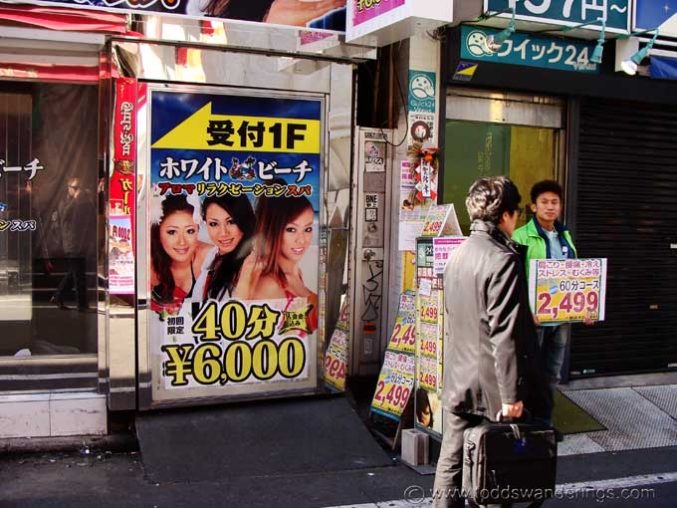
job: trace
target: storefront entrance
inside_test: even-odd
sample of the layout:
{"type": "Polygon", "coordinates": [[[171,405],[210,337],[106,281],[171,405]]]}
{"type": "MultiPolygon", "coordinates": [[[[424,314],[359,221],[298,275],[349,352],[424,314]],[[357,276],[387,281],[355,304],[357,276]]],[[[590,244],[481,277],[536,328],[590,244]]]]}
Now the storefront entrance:
{"type": "Polygon", "coordinates": [[[98,86],[63,83],[0,81],[0,326],[2,330],[0,345],[0,391],[52,389],[96,389],[98,383],[97,360],[97,255],[100,240],[99,187],[97,166],[98,132],[98,86]]]}
{"type": "MultiPolygon", "coordinates": [[[[454,203],[461,226],[466,233],[470,227],[464,203],[467,190],[475,179],[484,176],[504,175],[514,181],[521,192],[523,205],[528,203],[530,187],[536,182],[545,179],[561,180],[563,176],[564,107],[562,102],[554,98],[449,88],[447,93],[444,150],[444,170],[442,180],[442,203],[454,203]]],[[[521,219],[522,223],[529,219],[531,211],[527,210],[521,219]]]]}

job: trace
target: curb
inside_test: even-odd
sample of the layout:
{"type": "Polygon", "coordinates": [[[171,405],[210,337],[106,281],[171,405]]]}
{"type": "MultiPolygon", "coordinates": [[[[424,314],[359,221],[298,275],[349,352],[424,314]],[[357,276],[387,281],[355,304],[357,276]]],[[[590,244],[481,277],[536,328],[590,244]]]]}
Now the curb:
{"type": "Polygon", "coordinates": [[[6,438],[0,439],[0,454],[27,454],[51,452],[71,452],[80,451],[86,448],[114,452],[125,452],[138,451],[139,447],[136,437],[130,434],[92,435],[65,436],[59,437],[40,437],[6,438]]]}

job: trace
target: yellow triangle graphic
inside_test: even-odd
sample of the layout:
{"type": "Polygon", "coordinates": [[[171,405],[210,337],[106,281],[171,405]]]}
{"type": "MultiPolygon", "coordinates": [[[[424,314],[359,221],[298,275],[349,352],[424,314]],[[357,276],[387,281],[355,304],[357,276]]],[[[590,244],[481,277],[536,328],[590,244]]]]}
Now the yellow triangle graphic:
{"type": "Polygon", "coordinates": [[[320,153],[321,125],[319,120],[272,117],[265,117],[234,115],[212,115],[212,103],[210,102],[194,113],[153,144],[151,148],[186,150],[235,151],[283,153],[302,153],[311,154],[320,153]]]}

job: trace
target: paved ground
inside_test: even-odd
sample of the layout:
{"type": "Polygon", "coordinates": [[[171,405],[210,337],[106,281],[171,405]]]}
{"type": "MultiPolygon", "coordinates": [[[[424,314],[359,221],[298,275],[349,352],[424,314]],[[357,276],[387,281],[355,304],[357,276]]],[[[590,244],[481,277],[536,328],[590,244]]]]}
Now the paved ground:
{"type": "MultiPolygon", "coordinates": [[[[422,475],[403,465],[392,454],[392,465],[378,467],[334,468],[329,455],[326,470],[296,472],[282,471],[264,476],[255,474],[233,474],[233,470],[212,471],[207,480],[197,479],[189,470],[183,479],[160,483],[152,482],[138,452],[114,453],[92,449],[87,452],[22,455],[6,453],[0,457],[0,507],[164,507],[197,506],[283,508],[355,506],[366,508],[428,506],[434,475],[422,475]]],[[[566,437],[560,448],[558,467],[558,494],[547,506],[582,506],[674,507],[677,494],[677,385],[609,388],[598,387],[566,391],[567,395],[606,426],[607,430],[566,437]]],[[[216,467],[221,462],[215,453],[243,452],[241,446],[228,450],[223,447],[205,452],[204,461],[216,467]]],[[[276,449],[267,444],[256,452],[272,456],[295,451],[276,449]]],[[[328,433],[326,440],[336,439],[335,435],[328,433]]],[[[331,447],[340,447],[340,443],[331,442],[331,447]]],[[[172,444],[167,442],[170,455],[172,444]]]]}
{"type": "MultiPolygon", "coordinates": [[[[0,459],[0,507],[183,507],[241,507],[292,508],[364,505],[371,507],[392,505],[374,503],[404,499],[409,493],[410,501],[401,501],[399,506],[428,506],[419,499],[430,492],[434,476],[422,476],[405,466],[397,463],[389,467],[289,475],[225,477],[219,481],[152,483],[146,478],[138,453],[107,454],[95,452],[88,454],[50,454],[26,456],[6,455],[0,459]]],[[[599,506],[601,502],[614,506],[632,506],[673,507],[677,494],[677,447],[597,453],[560,458],[558,470],[558,481],[561,499],[549,501],[547,506],[599,506]]]]}

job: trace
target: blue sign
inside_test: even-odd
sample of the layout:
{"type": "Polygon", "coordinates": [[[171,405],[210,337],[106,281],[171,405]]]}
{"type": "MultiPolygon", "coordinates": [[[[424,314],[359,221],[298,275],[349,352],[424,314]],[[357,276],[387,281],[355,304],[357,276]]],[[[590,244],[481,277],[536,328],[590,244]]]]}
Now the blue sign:
{"type": "Polygon", "coordinates": [[[470,60],[519,65],[576,72],[599,73],[599,66],[589,61],[596,42],[586,42],[575,40],[566,40],[541,37],[526,33],[515,32],[496,52],[492,52],[487,46],[487,39],[492,35],[497,35],[501,31],[482,27],[463,26],[461,32],[461,58],[470,60]]]}
{"type": "MultiPolygon", "coordinates": [[[[521,20],[565,26],[573,26],[585,23],[594,23],[600,19],[605,19],[607,32],[627,32],[629,28],[630,0],[485,0],[484,10],[494,12],[502,11],[508,8],[516,7],[516,18],[521,20]]],[[[601,28],[601,24],[598,22],[584,28],[593,30],[601,28]]],[[[511,13],[505,13],[503,17],[509,17],[511,13]]],[[[657,2],[658,0],[647,0],[657,2]]]]}
{"type": "Polygon", "coordinates": [[[633,26],[634,31],[652,30],[658,28],[661,36],[677,37],[677,0],[636,0],[634,25],[633,26]]]}
{"type": "Polygon", "coordinates": [[[677,80],[677,59],[673,58],[652,56],[650,64],[650,74],[652,78],[663,79],[677,80]]]}

